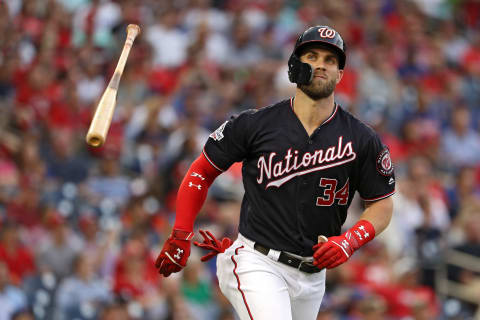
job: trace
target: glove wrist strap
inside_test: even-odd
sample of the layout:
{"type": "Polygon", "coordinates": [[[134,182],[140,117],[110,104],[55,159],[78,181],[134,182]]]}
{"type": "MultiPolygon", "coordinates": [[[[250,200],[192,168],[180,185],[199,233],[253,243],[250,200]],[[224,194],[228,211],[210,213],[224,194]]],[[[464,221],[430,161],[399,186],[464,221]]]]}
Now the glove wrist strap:
{"type": "Polygon", "coordinates": [[[369,221],[365,220],[360,220],[351,228],[344,234],[345,238],[349,241],[353,249],[356,250],[370,241],[375,237],[375,230],[373,226],[369,221]]]}
{"type": "Polygon", "coordinates": [[[178,229],[173,229],[172,232],[171,236],[173,239],[180,240],[190,240],[193,238],[194,234],[193,232],[189,231],[182,230],[178,229]]]}

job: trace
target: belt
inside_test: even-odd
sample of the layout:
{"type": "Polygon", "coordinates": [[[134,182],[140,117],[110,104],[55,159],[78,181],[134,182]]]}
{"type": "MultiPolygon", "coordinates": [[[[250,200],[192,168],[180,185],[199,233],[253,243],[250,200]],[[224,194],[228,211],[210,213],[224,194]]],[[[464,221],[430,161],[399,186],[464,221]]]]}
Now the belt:
{"type": "MultiPolygon", "coordinates": [[[[317,273],[321,271],[321,270],[309,262],[305,261],[291,255],[291,254],[281,251],[277,261],[287,265],[295,268],[303,272],[310,273],[317,273]]],[[[270,249],[258,243],[254,243],[254,249],[263,254],[268,256],[270,249]]]]}

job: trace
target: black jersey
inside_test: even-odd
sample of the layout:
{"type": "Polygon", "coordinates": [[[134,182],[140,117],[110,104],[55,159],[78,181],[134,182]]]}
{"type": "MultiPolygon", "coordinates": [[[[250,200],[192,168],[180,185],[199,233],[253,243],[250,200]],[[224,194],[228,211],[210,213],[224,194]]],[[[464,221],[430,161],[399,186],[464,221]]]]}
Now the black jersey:
{"type": "Polygon", "coordinates": [[[330,117],[309,136],[307,132],[293,110],[293,98],[256,110],[248,110],[230,119],[211,134],[203,150],[204,155],[213,166],[222,171],[226,170],[235,162],[243,162],[242,174],[245,192],[241,208],[239,232],[248,238],[274,249],[287,251],[304,256],[311,256],[313,252],[312,248],[317,242],[318,235],[332,236],[339,235],[347,214],[347,210],[356,190],[364,200],[376,200],[388,197],[394,193],[395,183],[393,168],[388,149],[382,143],[375,131],[336,104],[330,117]]]}

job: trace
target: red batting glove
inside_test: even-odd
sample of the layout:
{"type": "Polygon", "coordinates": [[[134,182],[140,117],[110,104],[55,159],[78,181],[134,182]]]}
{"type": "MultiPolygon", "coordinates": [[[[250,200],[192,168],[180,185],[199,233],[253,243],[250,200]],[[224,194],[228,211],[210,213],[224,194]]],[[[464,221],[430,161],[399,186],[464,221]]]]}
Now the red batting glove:
{"type": "Polygon", "coordinates": [[[167,277],[172,273],[178,272],[185,267],[190,253],[191,240],[193,237],[194,233],[192,232],[174,229],[164,245],[159,255],[156,260],[155,265],[159,272],[161,274],[167,277]]]}
{"type": "Polygon", "coordinates": [[[329,237],[327,242],[316,244],[313,248],[314,252],[313,256],[315,261],[312,263],[320,269],[326,268],[331,269],[336,267],[342,264],[348,260],[356,250],[373,239],[375,236],[375,231],[373,226],[368,220],[360,220],[351,228],[343,234],[339,236],[329,237]]]}
{"type": "Polygon", "coordinates": [[[232,240],[227,237],[224,237],[221,242],[214,237],[209,231],[199,230],[199,233],[204,237],[203,243],[196,242],[195,240],[194,245],[206,250],[210,250],[212,251],[201,257],[201,261],[204,262],[209,260],[218,254],[224,252],[227,248],[231,246],[232,240]]]}

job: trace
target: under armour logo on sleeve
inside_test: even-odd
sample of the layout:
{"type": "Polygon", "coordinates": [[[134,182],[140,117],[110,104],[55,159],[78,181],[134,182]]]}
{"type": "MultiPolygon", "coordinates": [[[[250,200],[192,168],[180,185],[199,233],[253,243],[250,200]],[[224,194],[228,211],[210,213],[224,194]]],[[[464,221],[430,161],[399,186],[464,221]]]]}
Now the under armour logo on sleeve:
{"type": "Polygon", "coordinates": [[[177,248],[177,252],[174,256],[174,258],[178,260],[180,259],[182,254],[183,254],[184,250],[183,250],[179,248],[177,248]]]}
{"type": "Polygon", "coordinates": [[[369,233],[366,231],[364,226],[362,225],[363,226],[359,226],[359,229],[363,231],[364,233],[364,237],[367,238],[369,237],[369,233]]]}
{"type": "Polygon", "coordinates": [[[190,181],[188,186],[191,187],[195,187],[199,190],[203,189],[202,188],[202,187],[199,183],[198,185],[194,184],[191,182],[190,181]]]}
{"type": "Polygon", "coordinates": [[[201,180],[205,180],[205,178],[201,175],[195,172],[192,172],[191,176],[200,178],[201,180]]]}
{"type": "Polygon", "coordinates": [[[363,238],[359,231],[355,230],[354,231],[355,233],[359,239],[359,240],[363,240],[363,238]]]}

